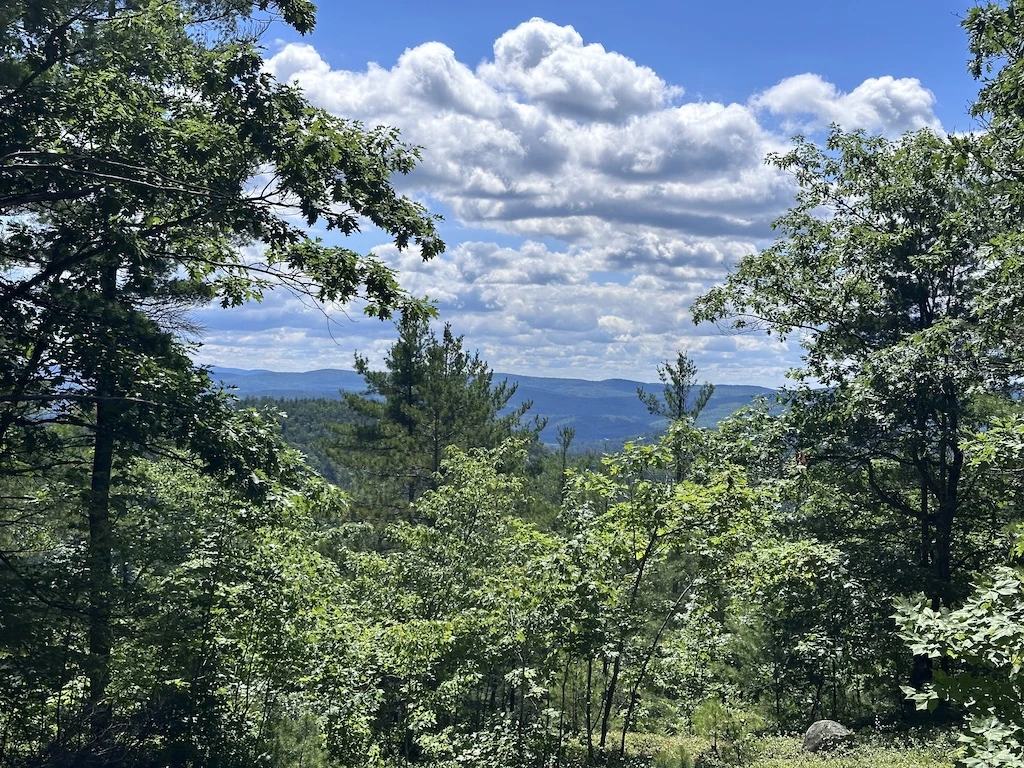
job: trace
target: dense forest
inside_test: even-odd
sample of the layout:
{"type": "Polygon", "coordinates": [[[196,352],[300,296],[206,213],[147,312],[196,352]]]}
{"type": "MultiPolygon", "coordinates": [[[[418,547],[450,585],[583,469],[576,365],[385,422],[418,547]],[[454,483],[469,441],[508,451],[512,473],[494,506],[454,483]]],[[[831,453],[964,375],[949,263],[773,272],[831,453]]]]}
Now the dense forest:
{"type": "Polygon", "coordinates": [[[983,131],[957,136],[923,130],[892,140],[834,128],[823,147],[802,138],[769,161],[793,174],[796,203],[775,224],[775,244],[748,257],[690,309],[694,320],[799,340],[805,352],[791,387],[705,428],[696,422],[712,391],[684,351],[658,369],[662,386],[637,395],[669,428],[606,456],[576,452],[572,428],[560,428],[554,447],[537,439],[543,425],[489,366],[379,259],[317,240],[312,228],[348,235],[369,223],[428,260],[444,251],[434,216],[391,184],[414,167],[420,153],[388,128],[368,129],[313,107],[296,87],[277,82],[263,70],[259,42],[268,13],[302,33],[312,29],[316,10],[308,0],[16,0],[0,4],[0,757],[2,766],[633,766],[811,765],[826,759],[792,750],[811,722],[835,719],[857,732],[830,759],[835,765],[1024,766],[1023,415],[1019,400],[1024,354],[1024,1],[977,6],[964,18],[983,131]],[[240,403],[193,363],[189,309],[217,302],[227,310],[281,288],[395,322],[395,340],[380,371],[356,357],[367,391],[334,402],[240,403]]]}

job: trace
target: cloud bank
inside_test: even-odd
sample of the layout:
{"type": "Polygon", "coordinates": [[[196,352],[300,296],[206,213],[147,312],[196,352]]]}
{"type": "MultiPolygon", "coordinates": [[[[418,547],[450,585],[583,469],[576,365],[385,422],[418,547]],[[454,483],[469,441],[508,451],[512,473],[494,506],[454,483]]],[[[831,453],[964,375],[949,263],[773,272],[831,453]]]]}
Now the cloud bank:
{"type": "MultiPolygon", "coordinates": [[[[891,135],[922,127],[939,128],[932,95],[917,79],[870,78],[846,94],[816,74],[799,74],[751,96],[744,104],[688,100],[683,86],[666,82],[653,70],[581,37],[574,28],[533,18],[495,39],[492,57],[471,68],[442,43],[428,42],[407,50],[390,69],[372,63],[360,72],[334,68],[309,44],[288,43],[266,60],[266,69],[281,80],[298,83],[313,103],[345,118],[399,127],[405,140],[424,147],[423,162],[401,185],[404,191],[440,205],[455,225],[476,230],[469,240],[445,231],[450,253],[426,265],[385,245],[375,251],[399,268],[408,289],[437,299],[443,315],[497,369],[537,375],[618,376],[651,379],[657,363],[683,348],[691,351],[707,377],[724,382],[777,383],[797,353],[769,339],[721,336],[712,328],[693,328],[686,307],[740,259],[771,238],[769,224],[793,199],[790,179],[763,162],[767,153],[787,149],[790,132],[820,130],[832,122],[891,135]]],[[[332,328],[337,344],[323,345],[322,319],[297,306],[281,312],[275,351],[262,353],[263,366],[295,369],[348,364],[353,347],[372,354],[384,352],[391,329],[343,321],[332,328]]],[[[211,332],[204,356],[225,364],[244,364],[252,337],[242,319],[230,322],[203,313],[211,332]]]]}

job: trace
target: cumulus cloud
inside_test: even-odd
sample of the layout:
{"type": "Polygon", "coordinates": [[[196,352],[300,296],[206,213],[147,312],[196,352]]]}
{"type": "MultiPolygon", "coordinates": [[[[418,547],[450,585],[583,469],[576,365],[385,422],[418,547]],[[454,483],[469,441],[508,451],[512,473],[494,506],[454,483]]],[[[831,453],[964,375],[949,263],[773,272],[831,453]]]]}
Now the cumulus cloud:
{"type": "MultiPolygon", "coordinates": [[[[416,256],[386,243],[373,251],[403,274],[403,283],[413,292],[434,298],[442,314],[497,371],[590,378],[619,377],[651,381],[659,361],[673,359],[679,349],[689,350],[705,376],[720,381],[778,383],[781,371],[793,364],[793,348],[751,336],[721,336],[712,328],[693,329],[685,307],[708,287],[707,276],[718,272],[681,275],[669,268],[660,273],[628,274],[615,268],[605,252],[554,248],[529,240],[515,248],[479,241],[461,242],[436,261],[425,264],[416,256]]],[[[351,366],[354,349],[380,367],[395,334],[391,325],[329,308],[326,314],[295,296],[281,292],[269,294],[263,305],[226,313],[212,308],[197,313],[195,318],[213,332],[199,359],[212,363],[285,370],[351,366]]]]}
{"type": "Polygon", "coordinates": [[[836,86],[809,72],[785,79],[752,99],[751,103],[754,107],[791,120],[808,120],[811,128],[837,123],[847,129],[860,128],[892,136],[922,128],[942,129],[933,111],[935,96],[915,78],[895,78],[888,76],[867,79],[849,93],[840,92],[836,86]]]}
{"type": "Polygon", "coordinates": [[[502,35],[494,44],[494,60],[479,67],[478,74],[483,80],[501,88],[511,89],[532,102],[544,106],[553,113],[583,120],[618,120],[657,109],[683,93],[683,88],[669,86],[649,68],[641,66],[621,54],[606,51],[602,45],[595,43],[587,45],[572,26],[560,26],[536,17],[502,35]]]}
{"type": "MultiPolygon", "coordinates": [[[[763,161],[767,153],[787,148],[791,129],[816,130],[832,122],[889,134],[926,126],[938,129],[933,96],[917,79],[871,78],[846,94],[814,73],[789,78],[739,104],[686,100],[682,87],[668,83],[650,68],[584,38],[573,28],[534,18],[502,34],[494,43],[492,57],[471,68],[442,43],[428,42],[405,51],[391,67],[371,63],[362,70],[334,69],[310,44],[286,44],[264,63],[278,79],[299,83],[312,102],[343,117],[399,127],[406,140],[424,147],[423,163],[408,177],[398,180],[404,190],[440,203],[459,224],[502,234],[482,241],[459,242],[446,231],[450,252],[428,264],[386,245],[375,251],[401,272],[403,284],[414,294],[431,296],[458,331],[497,369],[536,374],[651,378],[657,363],[681,349],[691,350],[706,376],[723,381],[779,383],[783,371],[795,363],[795,349],[755,337],[722,337],[712,328],[694,328],[685,309],[732,265],[772,237],[769,223],[792,202],[792,180],[763,161]]],[[[353,349],[382,358],[392,333],[390,326],[364,322],[331,323],[288,300],[252,320],[290,346],[262,353],[263,367],[305,368],[347,364],[353,349]]],[[[257,344],[244,323],[219,330],[206,350],[241,365],[257,344]]]]}
{"type": "Polygon", "coordinates": [[[575,29],[533,19],[502,35],[494,44],[494,58],[471,70],[441,43],[429,43],[407,50],[389,70],[372,64],[361,72],[332,69],[310,45],[288,44],[266,62],[267,69],[279,78],[297,82],[313,102],[335,113],[371,124],[398,125],[406,139],[425,147],[424,160],[407,184],[447,203],[461,222],[534,238],[555,237],[583,247],[598,244],[607,220],[638,235],[647,228],[700,230],[704,236],[761,237],[790,194],[786,178],[761,163],[767,152],[784,147],[784,139],[761,127],[749,106],[696,102],[676,104],[682,89],[667,84],[650,69],[594,43],[586,44],[575,29]]]}

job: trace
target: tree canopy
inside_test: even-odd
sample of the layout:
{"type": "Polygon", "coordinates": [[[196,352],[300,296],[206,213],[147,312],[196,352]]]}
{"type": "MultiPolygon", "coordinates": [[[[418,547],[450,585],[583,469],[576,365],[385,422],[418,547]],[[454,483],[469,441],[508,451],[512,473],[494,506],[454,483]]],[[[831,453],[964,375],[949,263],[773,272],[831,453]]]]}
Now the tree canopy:
{"type": "Polygon", "coordinates": [[[835,130],[823,149],[801,139],[791,153],[773,158],[780,167],[791,170],[799,187],[796,206],[774,224],[781,235],[772,247],[744,259],[729,280],[697,301],[693,309],[697,320],[725,321],[738,330],[754,324],[784,338],[794,334],[805,349],[804,367],[792,374],[805,385],[790,396],[789,404],[799,422],[800,448],[809,463],[823,462],[856,470],[866,492],[895,514],[918,521],[920,565],[933,569],[935,597],[951,595],[945,587],[953,578],[962,516],[986,517],[990,511],[984,492],[965,466],[961,440],[985,424],[998,398],[1006,399],[1020,373],[1019,362],[1007,356],[1004,338],[993,329],[985,311],[991,286],[1002,278],[1003,262],[989,244],[1002,230],[982,183],[982,171],[949,140],[924,131],[893,141],[835,130]]]}
{"type": "MultiPolygon", "coordinates": [[[[742,765],[769,751],[769,732],[793,732],[820,718],[909,725],[905,696],[966,716],[966,766],[1021,765],[1021,592],[1019,529],[1024,475],[1021,216],[1024,0],[976,7],[966,18],[985,133],[952,137],[921,130],[892,140],[834,128],[822,147],[804,138],[770,161],[794,175],[796,204],[775,223],[778,238],[694,304],[694,318],[800,341],[805,356],[780,404],[762,400],[705,430],[693,422],[712,392],[686,354],[658,368],[664,392],[638,394],[668,429],[602,457],[572,454],[574,428],[562,424],[554,449],[539,443],[540,423],[449,324],[432,331],[430,304],[407,293],[383,260],[335,244],[366,224],[428,260],[442,251],[433,216],[391,183],[419,159],[394,131],[335,118],[265,72],[258,46],[271,21],[308,33],[316,12],[307,0],[21,0],[0,7],[0,763],[18,768],[121,765],[304,768],[673,765],[742,765]],[[379,371],[357,354],[367,391],[330,405],[304,401],[283,436],[309,441],[317,422],[343,420],[316,459],[334,472],[329,483],[284,444],[273,421],[218,390],[190,357],[198,341],[188,311],[212,302],[232,308],[281,288],[329,305],[356,303],[373,318],[397,317],[397,337],[379,371]]],[[[934,765],[951,766],[949,745],[934,765]]]]}
{"type": "MultiPolygon", "coordinates": [[[[418,155],[387,129],[368,130],[312,107],[295,87],[277,83],[264,71],[257,46],[262,14],[271,13],[303,33],[312,28],[314,7],[303,0],[252,3],[227,0],[122,2],[54,1],[9,4],[5,9],[0,70],[0,365],[0,470],[28,492],[13,495],[6,519],[19,519],[31,497],[52,480],[52,466],[77,466],[82,470],[86,597],[67,614],[87,616],[87,649],[80,662],[88,677],[89,740],[82,747],[83,760],[112,760],[123,741],[111,694],[113,656],[119,643],[116,615],[120,591],[114,579],[118,479],[133,454],[174,450],[259,496],[266,492],[258,472],[279,467],[278,453],[264,427],[233,413],[187,356],[185,309],[214,300],[235,306],[278,284],[330,303],[363,299],[366,313],[385,318],[397,307],[412,315],[427,308],[402,292],[392,271],[379,260],[315,240],[306,229],[316,224],[345,236],[366,220],[390,234],[401,249],[415,243],[427,259],[444,248],[425,209],[395,192],[389,179],[412,168],[418,155]]],[[[5,557],[5,564],[17,573],[24,566],[5,557]]]]}

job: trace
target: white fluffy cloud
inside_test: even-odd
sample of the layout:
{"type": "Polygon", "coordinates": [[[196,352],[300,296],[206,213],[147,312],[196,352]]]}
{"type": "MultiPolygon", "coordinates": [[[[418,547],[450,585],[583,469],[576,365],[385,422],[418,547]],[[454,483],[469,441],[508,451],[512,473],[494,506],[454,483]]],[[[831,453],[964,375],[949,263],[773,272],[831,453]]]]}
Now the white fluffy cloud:
{"type": "MultiPolygon", "coordinates": [[[[333,68],[311,45],[288,43],[267,60],[266,68],[280,79],[298,82],[312,102],[342,116],[400,128],[404,139],[424,147],[423,163],[403,183],[403,190],[440,203],[459,224],[495,232],[494,242],[457,242],[449,231],[450,252],[426,265],[387,246],[377,251],[401,271],[405,287],[438,300],[442,313],[496,369],[523,373],[650,378],[658,362],[688,348],[709,377],[723,381],[778,383],[783,370],[795,361],[794,350],[757,337],[722,337],[713,329],[692,327],[686,309],[692,300],[725,274],[727,268],[771,237],[769,224],[793,198],[789,178],[763,163],[766,153],[786,148],[792,127],[814,130],[831,122],[891,134],[924,126],[938,128],[931,94],[916,79],[872,78],[846,93],[812,73],[789,78],[739,105],[685,99],[682,87],[667,83],[652,70],[584,38],[573,28],[533,18],[496,39],[492,58],[470,68],[442,43],[428,42],[407,50],[390,69],[371,63],[361,72],[333,68]]],[[[300,368],[348,364],[354,347],[371,356],[384,353],[391,331],[386,325],[342,322],[334,326],[288,299],[256,320],[274,331],[290,345],[263,355],[263,367],[300,368]]],[[[219,327],[205,354],[225,364],[243,364],[253,336],[242,322],[236,328],[219,327]]]]}
{"type": "Polygon", "coordinates": [[[809,127],[816,128],[836,122],[847,129],[860,128],[892,136],[922,128],[942,129],[933,111],[935,97],[915,78],[895,78],[888,76],[867,79],[849,93],[841,93],[834,84],[826,82],[816,74],[806,73],[785,79],[752,99],[751,105],[792,121],[809,120],[809,127]]]}
{"type": "Polygon", "coordinates": [[[639,65],[621,54],[606,51],[599,43],[586,44],[572,26],[559,26],[539,18],[534,18],[501,36],[494,44],[494,60],[480,66],[478,76],[498,88],[512,90],[530,102],[542,105],[552,113],[585,120],[620,120],[657,109],[684,92],[682,88],[669,86],[650,69],[639,65]]]}
{"type": "MultiPolygon", "coordinates": [[[[402,273],[404,283],[411,291],[434,298],[444,319],[452,320],[454,328],[498,371],[539,375],[653,379],[657,362],[674,357],[678,349],[689,349],[705,376],[717,381],[777,381],[779,371],[792,364],[792,349],[761,337],[720,335],[711,328],[693,329],[685,308],[707,285],[705,273],[685,277],[669,272],[664,275],[602,272],[608,266],[606,255],[575,249],[560,251],[530,240],[515,249],[473,240],[454,246],[444,259],[425,265],[414,255],[385,244],[374,251],[402,273]]],[[[206,362],[276,370],[350,367],[355,349],[379,367],[394,336],[392,326],[355,315],[329,315],[285,292],[270,293],[264,305],[227,313],[209,308],[194,318],[207,326],[209,340],[200,359],[206,362]]]]}
{"type": "Polygon", "coordinates": [[[447,204],[462,222],[528,237],[556,237],[575,245],[593,247],[603,241],[607,222],[614,222],[620,233],[642,240],[655,228],[670,237],[679,230],[704,237],[744,237],[751,243],[766,234],[768,223],[789,195],[787,180],[761,163],[766,152],[783,147],[782,138],[763,128],[747,105],[696,102],[676,104],[682,90],[668,85],[651,70],[596,44],[586,44],[575,30],[535,18],[502,35],[494,44],[494,58],[470,70],[444,44],[428,43],[406,51],[390,70],[372,64],[361,72],[332,69],[310,45],[289,44],[267,61],[267,68],[279,78],[298,82],[313,102],[340,115],[361,119],[366,123],[398,126],[407,140],[425,147],[424,160],[408,183],[447,204]]]}

